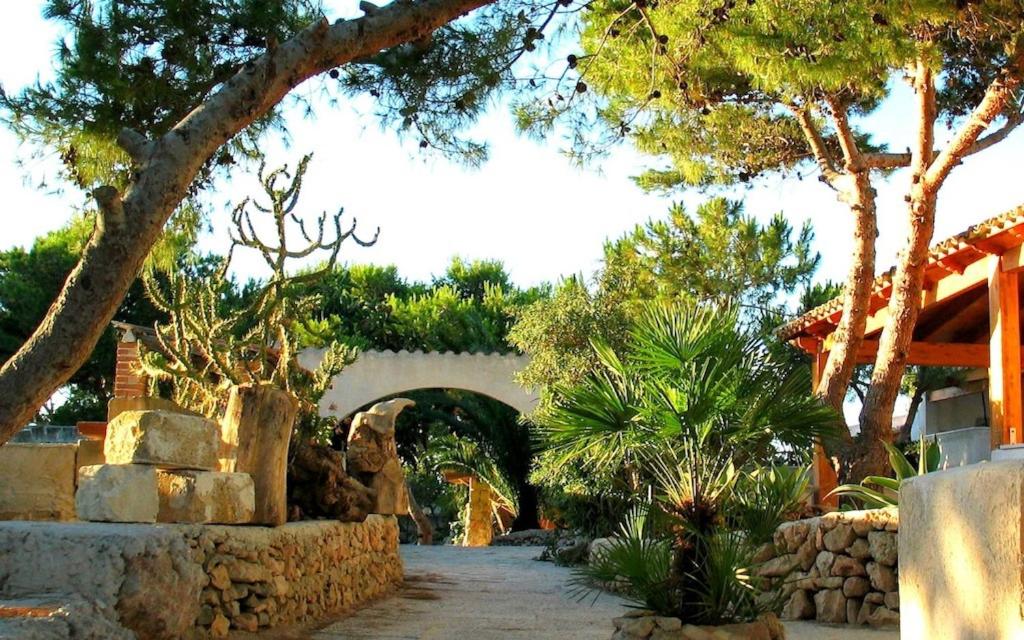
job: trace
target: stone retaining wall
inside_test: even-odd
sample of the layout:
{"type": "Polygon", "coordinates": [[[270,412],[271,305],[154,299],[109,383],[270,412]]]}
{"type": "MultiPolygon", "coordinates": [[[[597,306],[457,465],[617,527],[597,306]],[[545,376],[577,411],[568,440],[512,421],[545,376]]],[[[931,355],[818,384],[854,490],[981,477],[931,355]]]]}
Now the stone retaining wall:
{"type": "Polygon", "coordinates": [[[899,514],[895,508],[863,511],[836,512],[813,518],[783,524],[777,531],[774,539],[775,555],[761,566],[759,573],[776,581],[784,599],[783,619],[814,619],[820,622],[880,626],[899,625],[898,543],[899,514]]]}
{"type": "Polygon", "coordinates": [[[311,622],[335,616],[388,593],[401,584],[403,571],[398,549],[398,528],[394,517],[370,515],[364,523],[325,521],[292,523],[274,528],[206,525],[143,525],[133,524],[0,522],[0,598],[8,599],[45,594],[79,596],[98,605],[106,614],[143,639],[223,637],[231,629],[254,631],[284,624],[311,622]]]}

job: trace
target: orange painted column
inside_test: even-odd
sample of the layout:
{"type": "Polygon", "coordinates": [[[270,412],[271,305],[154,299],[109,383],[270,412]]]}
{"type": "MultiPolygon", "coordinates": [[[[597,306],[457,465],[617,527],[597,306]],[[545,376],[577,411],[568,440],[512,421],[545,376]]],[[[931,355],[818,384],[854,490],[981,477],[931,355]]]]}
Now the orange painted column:
{"type": "Polygon", "coordinates": [[[1019,271],[1004,271],[1000,256],[990,256],[991,269],[989,275],[989,321],[990,331],[989,392],[991,445],[994,450],[1002,444],[1016,444],[1022,442],[1021,340],[1020,326],[1019,271]]]}
{"type": "MultiPolygon", "coordinates": [[[[814,500],[817,505],[825,509],[838,509],[838,496],[829,496],[830,492],[838,486],[838,477],[831,461],[820,443],[815,443],[814,448],[812,471],[817,490],[814,500]]],[[[816,353],[812,355],[812,391],[817,391],[827,362],[827,353],[822,351],[822,343],[819,339],[816,344],[816,353]]]]}

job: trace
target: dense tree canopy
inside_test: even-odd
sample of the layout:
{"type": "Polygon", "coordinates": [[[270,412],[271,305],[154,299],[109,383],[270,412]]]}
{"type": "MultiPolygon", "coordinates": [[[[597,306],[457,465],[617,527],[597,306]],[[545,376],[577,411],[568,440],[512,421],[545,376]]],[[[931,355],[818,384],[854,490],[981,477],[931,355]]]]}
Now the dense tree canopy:
{"type": "Polygon", "coordinates": [[[814,234],[807,225],[796,234],[780,213],[763,225],[744,212],[742,203],[716,197],[701,204],[691,216],[681,205],[672,206],[666,219],[655,219],[606,244],[603,264],[591,286],[580,277],[564,280],[549,297],[527,307],[512,330],[511,339],[519,349],[531,355],[531,363],[521,378],[528,385],[542,389],[576,380],[598,365],[590,341],[597,338],[617,347],[625,338],[625,329],[639,304],[651,300],[688,300],[744,307],[744,318],[751,323],[767,313],[773,317],[787,306],[786,297],[810,286],[810,280],[819,263],[819,256],[810,249],[814,234]]]}

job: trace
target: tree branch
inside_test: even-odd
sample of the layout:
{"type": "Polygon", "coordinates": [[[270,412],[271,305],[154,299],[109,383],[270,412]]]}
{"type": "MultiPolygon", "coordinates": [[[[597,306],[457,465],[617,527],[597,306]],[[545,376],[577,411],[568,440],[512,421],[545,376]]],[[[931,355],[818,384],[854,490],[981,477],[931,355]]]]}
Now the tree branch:
{"type": "Polygon", "coordinates": [[[829,107],[838,136],[839,143],[843,153],[847,171],[851,173],[855,173],[862,169],[861,154],[857,146],[856,140],[848,118],[847,109],[833,95],[828,95],[825,99],[829,107]]]}
{"type": "Polygon", "coordinates": [[[116,143],[127,152],[135,164],[141,165],[147,160],[152,149],[152,143],[143,135],[127,127],[122,129],[116,139],[116,143]]]}
{"type": "Polygon", "coordinates": [[[1020,125],[1024,120],[1024,113],[1018,112],[1008,117],[1006,122],[997,130],[985,136],[981,137],[972,145],[968,149],[963,155],[963,158],[985,150],[1002,141],[1020,125]]]}
{"type": "Polygon", "coordinates": [[[789,107],[796,117],[820,169],[827,182],[835,188],[835,184],[841,177],[835,168],[833,160],[821,136],[806,104],[799,107],[793,106],[789,107]]]}
{"type": "Polygon", "coordinates": [[[981,101],[964,124],[945,148],[938,155],[931,164],[923,178],[930,187],[936,188],[942,184],[952,169],[969,153],[976,143],[984,145],[978,151],[985,149],[1006,137],[1017,125],[1012,117],[1008,122],[1009,128],[1005,127],[980,140],[980,136],[1003,111],[1013,98],[1014,93],[1021,85],[1021,68],[1024,64],[1024,46],[1018,45],[1010,63],[989,86],[981,101]]]}

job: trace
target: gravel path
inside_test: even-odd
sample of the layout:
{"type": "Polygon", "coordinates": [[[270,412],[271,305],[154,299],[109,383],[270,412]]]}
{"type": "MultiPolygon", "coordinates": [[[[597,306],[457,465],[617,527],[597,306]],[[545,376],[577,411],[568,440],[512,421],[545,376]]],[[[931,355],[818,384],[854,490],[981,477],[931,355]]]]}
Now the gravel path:
{"type": "Polygon", "coordinates": [[[405,562],[406,585],[397,595],[360,611],[313,634],[317,640],[395,639],[448,640],[521,639],[608,640],[613,630],[611,620],[626,610],[621,600],[603,594],[592,605],[593,597],[581,603],[569,594],[566,582],[571,576],[569,570],[544,562],[533,561],[541,549],[537,547],[493,547],[479,548],[402,546],[402,555],[405,562]]]}
{"type": "MultiPolygon", "coordinates": [[[[566,583],[571,576],[570,571],[552,564],[532,560],[540,553],[540,547],[508,547],[464,548],[449,546],[420,547],[404,545],[401,551],[405,562],[406,584],[397,594],[319,630],[284,637],[323,640],[516,640],[609,640],[613,630],[611,620],[627,610],[622,600],[603,594],[594,602],[592,597],[581,603],[570,594],[566,583]]],[[[881,631],[805,623],[786,623],[788,640],[899,640],[897,630],[881,631]]]]}

